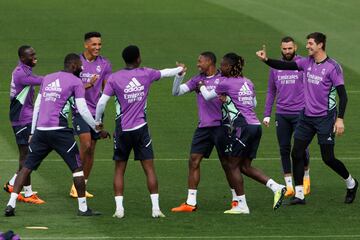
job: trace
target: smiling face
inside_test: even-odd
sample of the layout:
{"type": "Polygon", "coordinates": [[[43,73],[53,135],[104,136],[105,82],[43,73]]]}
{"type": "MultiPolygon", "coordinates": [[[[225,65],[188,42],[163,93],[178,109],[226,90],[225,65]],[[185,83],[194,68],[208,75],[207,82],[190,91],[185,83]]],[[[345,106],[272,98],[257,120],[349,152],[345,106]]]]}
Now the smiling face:
{"type": "Polygon", "coordinates": [[[208,57],[201,55],[198,57],[197,66],[200,73],[206,73],[209,69],[212,64],[211,60],[208,57]]]}
{"type": "Polygon", "coordinates": [[[317,44],[313,38],[309,38],[307,41],[306,48],[308,50],[308,54],[309,56],[313,56],[317,54],[318,52],[323,51],[323,43],[321,43],[321,42],[317,44]]]}
{"type": "Polygon", "coordinates": [[[94,58],[100,55],[100,51],[102,46],[101,38],[99,37],[93,37],[88,39],[87,39],[84,44],[86,51],[92,58],[94,58]]]}
{"type": "Polygon", "coordinates": [[[31,47],[26,49],[25,49],[21,57],[20,58],[21,62],[28,66],[33,67],[36,65],[37,61],[36,53],[34,49],[31,47]]]}
{"type": "Polygon", "coordinates": [[[281,52],[284,59],[288,61],[291,61],[294,57],[296,53],[297,48],[296,44],[292,41],[288,42],[282,42],[281,45],[281,52]]]}

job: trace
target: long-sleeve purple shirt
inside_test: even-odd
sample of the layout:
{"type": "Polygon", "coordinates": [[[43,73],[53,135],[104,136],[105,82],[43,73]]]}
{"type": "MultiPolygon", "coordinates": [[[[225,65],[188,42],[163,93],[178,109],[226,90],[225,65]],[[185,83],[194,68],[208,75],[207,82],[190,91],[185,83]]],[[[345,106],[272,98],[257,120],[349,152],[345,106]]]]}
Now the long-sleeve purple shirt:
{"type": "Polygon", "coordinates": [[[19,62],[15,69],[13,70],[12,74],[12,78],[10,88],[10,110],[9,115],[12,126],[17,126],[24,125],[28,124],[32,122],[32,118],[34,106],[34,86],[41,85],[43,78],[42,76],[33,75],[31,67],[19,62]]]}
{"type": "MultiPolygon", "coordinates": [[[[278,70],[271,68],[269,73],[268,86],[265,106],[264,117],[271,117],[272,108],[276,98],[276,113],[281,114],[298,114],[304,107],[305,102],[304,97],[304,86],[303,82],[304,80],[303,71],[293,70],[278,70]]],[[[295,56],[294,60],[302,58],[299,56],[295,56]]]]}

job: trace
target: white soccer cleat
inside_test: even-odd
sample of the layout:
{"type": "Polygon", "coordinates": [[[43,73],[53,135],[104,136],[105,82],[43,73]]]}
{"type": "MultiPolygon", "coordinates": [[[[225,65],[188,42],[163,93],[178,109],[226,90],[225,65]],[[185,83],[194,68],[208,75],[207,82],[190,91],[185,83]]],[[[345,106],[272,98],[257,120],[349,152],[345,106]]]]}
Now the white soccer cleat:
{"type": "Polygon", "coordinates": [[[162,218],[166,217],[161,211],[160,209],[153,209],[152,212],[152,217],[155,218],[162,218]]]}
{"type": "Polygon", "coordinates": [[[124,209],[120,210],[116,210],[114,214],[113,215],[114,218],[123,218],[124,216],[124,209]]]}
{"type": "Polygon", "coordinates": [[[246,206],[247,207],[242,206],[241,208],[238,204],[238,206],[236,206],[232,208],[229,210],[224,211],[225,214],[249,214],[250,212],[248,207],[246,206]]]}

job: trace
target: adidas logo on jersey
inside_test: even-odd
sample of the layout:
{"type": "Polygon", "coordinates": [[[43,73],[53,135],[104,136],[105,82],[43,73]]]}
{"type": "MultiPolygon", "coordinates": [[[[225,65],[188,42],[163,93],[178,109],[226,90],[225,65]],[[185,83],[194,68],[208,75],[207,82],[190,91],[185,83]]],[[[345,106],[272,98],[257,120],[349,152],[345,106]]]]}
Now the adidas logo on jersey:
{"type": "Polygon", "coordinates": [[[129,93],[137,91],[142,91],[144,90],[144,86],[140,84],[138,80],[134,77],[133,77],[129,83],[125,88],[124,91],[125,93],[129,93]]]}
{"type": "Polygon", "coordinates": [[[251,89],[250,88],[246,82],[245,82],[243,86],[241,88],[239,92],[239,96],[247,95],[251,95],[252,93],[251,89]]]}
{"type": "Polygon", "coordinates": [[[45,87],[45,91],[54,91],[61,92],[62,90],[61,86],[60,88],[60,83],[59,79],[56,79],[56,80],[50,83],[45,87]]]}

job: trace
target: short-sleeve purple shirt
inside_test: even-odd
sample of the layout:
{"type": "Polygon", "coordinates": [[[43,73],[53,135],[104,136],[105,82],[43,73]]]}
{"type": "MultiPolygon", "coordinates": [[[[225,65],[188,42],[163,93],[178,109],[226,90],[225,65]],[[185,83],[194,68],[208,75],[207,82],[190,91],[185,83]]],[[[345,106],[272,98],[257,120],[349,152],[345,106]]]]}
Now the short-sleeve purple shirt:
{"type": "Polygon", "coordinates": [[[67,102],[72,98],[85,98],[85,90],[83,86],[82,81],[77,77],[71,73],[60,71],[45,76],[39,93],[41,94],[41,100],[39,114],[37,123],[37,127],[68,127],[68,114],[70,110],[70,106],[67,102]]]}
{"type": "Polygon", "coordinates": [[[343,71],[340,65],[334,60],[330,58],[326,58],[325,60],[320,63],[316,63],[313,57],[309,56],[295,60],[296,63],[299,69],[304,71],[304,88],[305,110],[304,115],[314,117],[326,116],[328,112],[336,107],[336,87],[340,85],[344,85],[343,71]]]}
{"type": "Polygon", "coordinates": [[[146,123],[146,104],[150,86],[156,80],[160,79],[161,75],[160,71],[158,70],[142,67],[144,68],[127,69],[123,69],[111,74],[104,89],[104,94],[110,96],[116,96],[120,106],[121,128],[125,131],[130,131],[146,123]]]}
{"type": "Polygon", "coordinates": [[[99,75],[99,77],[95,83],[91,88],[86,89],[85,94],[85,99],[92,115],[95,116],[97,103],[101,95],[102,88],[103,82],[107,80],[112,72],[111,62],[102,56],[98,56],[95,60],[90,62],[85,58],[82,53],[80,56],[82,62],[83,68],[82,72],[80,73],[80,77],[84,85],[90,82],[91,78],[95,75],[99,75]]]}
{"type": "MultiPolygon", "coordinates": [[[[234,104],[234,109],[230,109],[232,112],[237,111],[236,116],[240,114],[244,117],[247,124],[252,125],[259,125],[260,123],[256,115],[255,110],[254,101],[256,96],[254,86],[252,82],[248,79],[244,77],[239,77],[235,78],[231,77],[229,78],[225,78],[218,86],[215,90],[216,93],[220,95],[224,94],[230,97],[231,100],[234,104]]],[[[234,121],[234,119],[231,120],[234,121]]]]}
{"type": "MultiPolygon", "coordinates": [[[[200,128],[207,127],[220,126],[222,123],[222,111],[221,109],[222,105],[221,101],[217,98],[213,99],[209,101],[206,101],[201,94],[201,93],[196,92],[198,109],[199,122],[198,127],[200,128]]],[[[206,75],[202,74],[195,76],[189,80],[185,83],[188,87],[190,91],[194,91],[197,88],[199,81],[202,81],[209,92],[210,91],[216,89],[219,84],[223,79],[220,73],[217,73],[213,76],[207,77],[206,75]]]]}

